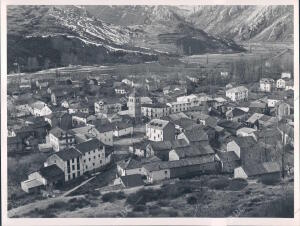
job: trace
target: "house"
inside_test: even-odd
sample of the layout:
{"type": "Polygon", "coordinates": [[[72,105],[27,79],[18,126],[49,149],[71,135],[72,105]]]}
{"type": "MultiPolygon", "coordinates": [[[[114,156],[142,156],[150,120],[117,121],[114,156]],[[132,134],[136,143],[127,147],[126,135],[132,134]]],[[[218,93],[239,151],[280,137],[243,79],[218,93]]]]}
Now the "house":
{"type": "Polygon", "coordinates": [[[252,101],[249,106],[249,113],[263,113],[261,114],[267,113],[269,109],[268,108],[268,104],[264,102],[259,100],[254,100],[256,101],[252,101]]]}
{"type": "Polygon", "coordinates": [[[234,169],[238,167],[240,164],[240,160],[236,153],[233,151],[226,152],[222,152],[220,151],[214,156],[216,156],[216,160],[220,162],[221,166],[221,172],[226,173],[234,173],[234,169]]]}
{"type": "Polygon", "coordinates": [[[257,130],[252,128],[247,127],[243,127],[243,128],[238,129],[236,135],[241,137],[250,136],[254,137],[255,139],[255,134],[253,133],[257,130]]]}
{"type": "Polygon", "coordinates": [[[82,100],[80,101],[75,101],[70,103],[69,106],[68,111],[70,114],[77,113],[77,112],[89,114],[89,105],[86,101],[82,100]]]}
{"type": "Polygon", "coordinates": [[[51,90],[51,103],[54,105],[60,105],[61,102],[65,99],[69,97],[73,97],[74,99],[75,95],[74,93],[73,96],[71,90],[70,92],[70,87],[66,88],[51,90]]]}
{"type": "Polygon", "coordinates": [[[169,85],[163,88],[163,94],[165,95],[176,96],[185,95],[187,93],[187,89],[186,85],[169,85]]]}
{"type": "Polygon", "coordinates": [[[175,113],[188,111],[191,107],[191,103],[189,102],[170,102],[166,104],[170,107],[171,110],[171,113],[175,113]]]}
{"type": "Polygon", "coordinates": [[[41,101],[37,101],[29,105],[29,111],[30,111],[32,115],[37,116],[44,116],[48,115],[52,113],[51,109],[47,106],[47,104],[41,101]]]}
{"type": "Polygon", "coordinates": [[[288,80],[290,81],[287,81],[285,85],[285,89],[286,91],[289,90],[294,90],[294,81],[292,80],[288,80]]]}
{"type": "Polygon", "coordinates": [[[210,116],[207,114],[205,114],[199,111],[193,111],[189,112],[184,113],[191,119],[198,124],[204,125],[204,127],[207,123],[207,122],[211,116],[210,116]]]}
{"type": "Polygon", "coordinates": [[[188,95],[177,97],[177,102],[188,103],[190,103],[190,107],[199,106],[201,104],[201,100],[200,97],[194,94],[190,94],[192,95],[188,95]]]}
{"type": "Polygon", "coordinates": [[[291,108],[289,104],[282,101],[278,102],[275,106],[275,110],[276,116],[279,118],[283,118],[281,117],[287,116],[291,114],[291,108]]]}
{"type": "Polygon", "coordinates": [[[234,87],[234,85],[230,83],[228,83],[225,87],[226,90],[230,89],[234,87]]]}
{"type": "Polygon", "coordinates": [[[239,87],[236,87],[226,90],[226,97],[227,97],[233,101],[235,102],[240,101],[244,101],[248,100],[248,89],[246,87],[242,86],[237,86],[239,87]]]}
{"type": "Polygon", "coordinates": [[[273,108],[277,105],[275,104],[281,101],[284,100],[284,99],[285,98],[280,95],[269,95],[267,98],[267,102],[268,108],[273,108]]]}
{"type": "Polygon", "coordinates": [[[117,113],[122,110],[122,104],[117,102],[116,101],[116,100],[106,98],[108,99],[104,100],[100,100],[94,103],[94,108],[96,115],[97,113],[110,114],[117,113]]]}
{"type": "Polygon", "coordinates": [[[74,128],[71,130],[77,140],[78,143],[89,140],[91,138],[96,138],[106,145],[112,146],[113,144],[113,128],[111,124],[109,123],[98,123],[96,119],[93,125],[89,125],[76,128],[74,128]]]}
{"type": "Polygon", "coordinates": [[[192,144],[208,143],[208,135],[201,127],[197,127],[190,130],[187,130],[183,132],[178,135],[177,139],[184,139],[187,143],[192,144]]]}
{"type": "Polygon", "coordinates": [[[123,122],[116,122],[112,124],[114,131],[113,130],[113,134],[115,137],[119,137],[128,135],[132,135],[133,133],[133,124],[131,124],[123,122]]]}
{"type": "Polygon", "coordinates": [[[49,156],[44,164],[45,168],[54,164],[60,168],[64,173],[64,179],[65,181],[69,181],[79,177],[84,174],[83,173],[84,171],[82,153],[73,147],[71,147],[71,148],[60,151],[57,152],[49,156]]]}
{"type": "Polygon", "coordinates": [[[72,116],[69,114],[65,112],[53,112],[49,115],[46,115],[45,117],[45,121],[49,123],[52,128],[59,127],[64,130],[67,130],[72,128],[72,116]]]}
{"type": "Polygon", "coordinates": [[[122,80],[122,84],[123,83],[130,86],[132,85],[132,81],[126,78],[122,80]]]}
{"type": "Polygon", "coordinates": [[[146,148],[148,144],[148,142],[144,141],[142,141],[138,143],[134,143],[130,146],[129,147],[129,152],[137,156],[142,157],[146,157],[146,148]]]}
{"type": "Polygon", "coordinates": [[[227,120],[221,120],[217,122],[217,125],[220,127],[224,128],[224,130],[228,132],[232,135],[236,135],[238,129],[242,128],[242,124],[241,123],[227,120]]]}
{"type": "Polygon", "coordinates": [[[214,156],[215,152],[214,151],[209,144],[205,143],[204,144],[196,145],[192,145],[181,147],[177,147],[173,149],[169,152],[169,161],[174,161],[187,158],[193,158],[200,157],[208,159],[206,160],[214,161],[214,156]]]}
{"type": "Polygon", "coordinates": [[[142,115],[150,119],[157,118],[161,118],[170,114],[170,107],[165,104],[159,103],[155,103],[151,104],[143,104],[141,107],[141,109],[142,115]]]}
{"type": "Polygon", "coordinates": [[[140,99],[141,105],[148,104],[153,104],[153,101],[150,97],[146,96],[141,96],[140,99]]]}
{"type": "Polygon", "coordinates": [[[274,86],[275,82],[273,79],[267,78],[263,78],[261,79],[260,80],[260,91],[265,92],[271,92],[274,86]]]}
{"type": "Polygon", "coordinates": [[[168,121],[159,119],[153,119],[148,123],[146,125],[146,135],[149,140],[154,141],[167,141],[167,140],[171,141],[175,139],[175,125],[172,123],[168,121]]]}
{"type": "Polygon", "coordinates": [[[77,150],[82,154],[83,167],[83,171],[86,172],[91,171],[95,171],[96,169],[101,167],[107,164],[106,160],[105,159],[105,146],[102,142],[95,138],[91,139],[76,145],[73,147],[77,150]]]}
{"type": "Polygon", "coordinates": [[[96,120],[96,116],[88,114],[88,113],[77,112],[73,114],[72,115],[72,125],[73,127],[84,126],[90,123],[95,120],[96,120]]]}
{"type": "Polygon", "coordinates": [[[49,131],[49,142],[53,148],[53,150],[57,152],[69,147],[75,144],[75,139],[74,135],[73,135],[67,131],[60,129],[62,128],[56,127],[49,131]]]}
{"type": "Polygon", "coordinates": [[[123,95],[125,95],[128,91],[127,87],[125,86],[121,86],[123,85],[119,86],[118,86],[114,88],[116,94],[123,95]]]}
{"type": "Polygon", "coordinates": [[[147,177],[147,183],[153,183],[158,181],[165,180],[173,178],[181,178],[194,176],[204,174],[202,173],[216,172],[216,165],[215,161],[210,161],[210,159],[206,159],[201,157],[199,158],[188,158],[174,161],[162,162],[164,161],[159,161],[146,164],[143,167],[146,173],[147,177]]]}
{"type": "Polygon", "coordinates": [[[54,186],[63,184],[65,180],[64,175],[64,171],[57,166],[57,165],[54,164],[49,166],[41,168],[41,169],[28,175],[28,180],[22,181],[21,184],[21,189],[27,193],[34,193],[32,192],[38,191],[42,188],[48,187],[48,188],[52,189],[54,186]]]}
{"type": "Polygon", "coordinates": [[[240,158],[241,162],[242,165],[255,162],[260,162],[261,160],[261,150],[259,146],[257,145],[257,141],[251,136],[246,136],[244,137],[235,137],[232,141],[227,143],[227,152],[232,151],[234,151],[239,158],[240,158]]]}
{"type": "Polygon", "coordinates": [[[145,175],[145,173],[143,169],[143,165],[147,163],[158,161],[162,161],[157,157],[155,156],[151,156],[153,157],[139,159],[131,158],[130,158],[127,160],[123,160],[117,163],[117,171],[119,176],[132,175],[138,174],[143,175],[145,175]]]}
{"type": "Polygon", "coordinates": [[[115,179],[114,181],[114,185],[122,185],[122,187],[126,188],[139,187],[144,185],[144,182],[141,175],[139,174],[134,174],[130,175],[122,176],[120,177],[115,179]]]}
{"type": "Polygon", "coordinates": [[[193,83],[198,83],[199,82],[199,78],[195,76],[187,76],[187,79],[193,83]]]}
{"type": "Polygon", "coordinates": [[[261,178],[276,179],[280,179],[280,175],[281,171],[280,165],[276,162],[264,162],[262,163],[256,164],[253,166],[254,165],[249,165],[241,166],[237,168],[234,169],[234,178],[244,178],[244,179],[256,177],[254,178],[261,178]]]}
{"type": "Polygon", "coordinates": [[[232,121],[237,122],[241,122],[245,121],[248,116],[248,113],[244,111],[239,108],[235,108],[226,112],[226,119],[232,121]]]}
{"type": "Polygon", "coordinates": [[[275,117],[264,115],[266,114],[255,113],[254,114],[250,116],[246,122],[246,124],[250,127],[255,129],[259,129],[265,127],[269,127],[273,125],[277,122],[277,119],[275,117]]]}
{"type": "Polygon", "coordinates": [[[279,132],[280,131],[282,139],[283,144],[290,144],[293,148],[294,146],[294,127],[291,125],[287,123],[280,123],[278,127],[279,132]]]}
{"type": "Polygon", "coordinates": [[[169,153],[172,149],[176,148],[189,146],[189,144],[186,140],[182,139],[176,139],[178,140],[168,141],[160,141],[156,142],[150,141],[149,143],[146,147],[146,157],[156,156],[162,160],[164,161],[168,161],[169,159],[169,153]]]}
{"type": "Polygon", "coordinates": [[[276,81],[276,88],[278,89],[282,89],[283,91],[286,87],[286,81],[287,83],[290,79],[286,77],[282,78],[281,78],[276,81]]]}
{"type": "Polygon", "coordinates": [[[291,73],[289,72],[282,72],[281,74],[281,78],[286,78],[291,79],[291,73]]]}

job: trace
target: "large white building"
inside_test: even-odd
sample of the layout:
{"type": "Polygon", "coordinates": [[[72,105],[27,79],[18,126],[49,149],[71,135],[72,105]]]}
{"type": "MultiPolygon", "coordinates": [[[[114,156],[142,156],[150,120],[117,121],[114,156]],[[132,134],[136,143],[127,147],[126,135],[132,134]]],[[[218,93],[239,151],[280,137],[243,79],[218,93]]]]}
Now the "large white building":
{"type": "Polygon", "coordinates": [[[171,102],[166,104],[171,108],[171,113],[175,113],[187,111],[191,108],[191,103],[187,102],[171,102]]]}
{"type": "Polygon", "coordinates": [[[226,97],[227,97],[233,101],[244,101],[248,100],[248,89],[246,87],[242,86],[237,86],[239,87],[235,87],[228,90],[226,90],[226,97]]]}
{"type": "Polygon", "coordinates": [[[142,115],[146,117],[151,119],[156,118],[161,118],[170,114],[170,107],[165,104],[159,103],[156,103],[152,104],[146,104],[142,105],[141,110],[142,111],[142,115]]]}
{"type": "Polygon", "coordinates": [[[286,84],[290,79],[286,77],[282,78],[281,78],[276,81],[276,88],[279,89],[285,89],[286,88],[286,84]]]}
{"type": "Polygon", "coordinates": [[[172,123],[168,121],[159,119],[153,119],[147,124],[146,125],[146,135],[149,140],[154,141],[165,141],[169,140],[170,141],[175,139],[175,125],[172,123]]]}
{"type": "Polygon", "coordinates": [[[54,151],[58,151],[56,152],[63,150],[68,147],[72,146],[75,142],[75,136],[70,133],[61,129],[62,128],[56,127],[49,131],[49,142],[51,145],[54,151]]]}

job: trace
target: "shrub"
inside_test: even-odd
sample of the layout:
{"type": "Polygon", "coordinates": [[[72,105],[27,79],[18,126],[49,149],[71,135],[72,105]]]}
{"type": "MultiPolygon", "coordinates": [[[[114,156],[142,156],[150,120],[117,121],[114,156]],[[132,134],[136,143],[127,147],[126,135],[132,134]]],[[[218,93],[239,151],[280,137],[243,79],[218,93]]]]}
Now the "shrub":
{"type": "Polygon", "coordinates": [[[266,185],[275,185],[279,183],[280,182],[280,178],[265,177],[261,177],[259,181],[263,184],[266,185]]]}
{"type": "Polygon", "coordinates": [[[112,202],[116,200],[120,200],[125,198],[126,197],[124,193],[125,192],[111,192],[104,194],[102,197],[102,201],[105,202],[112,202]]]}
{"type": "Polygon", "coordinates": [[[245,188],[248,184],[247,180],[240,178],[235,179],[231,180],[228,187],[227,186],[227,190],[236,191],[243,190],[241,189],[245,188]]]}
{"type": "Polygon", "coordinates": [[[212,189],[221,190],[226,188],[227,186],[228,188],[229,183],[229,179],[227,178],[220,178],[216,179],[213,179],[208,182],[208,187],[212,189]]]}
{"type": "Polygon", "coordinates": [[[187,198],[187,203],[191,205],[193,205],[197,203],[197,198],[193,196],[191,196],[187,198]]]}
{"type": "Polygon", "coordinates": [[[142,212],[148,209],[147,208],[145,205],[136,205],[135,207],[134,205],[133,211],[140,212],[142,212]]]}

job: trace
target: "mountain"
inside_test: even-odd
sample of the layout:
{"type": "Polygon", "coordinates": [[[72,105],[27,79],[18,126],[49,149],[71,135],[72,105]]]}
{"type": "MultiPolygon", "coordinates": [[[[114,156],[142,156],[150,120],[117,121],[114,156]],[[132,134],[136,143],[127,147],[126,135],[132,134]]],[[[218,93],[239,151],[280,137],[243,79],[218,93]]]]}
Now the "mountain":
{"type": "Polygon", "coordinates": [[[8,71],[13,71],[19,67],[22,71],[34,71],[51,67],[64,66],[71,64],[77,64],[86,65],[108,63],[136,63],[157,60],[159,55],[219,53],[228,53],[244,51],[244,49],[231,40],[208,34],[185,20],[190,15],[189,10],[173,6],[9,6],[7,11],[8,31],[8,71]]]}
{"type": "Polygon", "coordinates": [[[289,42],[293,41],[293,6],[286,5],[271,5],[267,6],[259,5],[251,5],[247,6],[200,6],[190,9],[190,14],[185,18],[189,21],[193,23],[195,27],[202,29],[209,33],[219,35],[239,42],[242,41],[267,42],[289,41],[289,42]]]}
{"type": "Polygon", "coordinates": [[[164,23],[172,28],[172,24],[177,21],[181,22],[183,21],[191,23],[196,28],[201,29],[210,34],[215,35],[234,40],[238,42],[245,41],[266,42],[293,41],[293,6],[285,5],[272,5],[268,6],[260,5],[237,5],[233,6],[215,5],[196,6],[190,5],[181,5],[176,6],[90,6],[86,6],[86,10],[97,18],[110,23],[130,26],[143,25],[145,21],[147,24],[164,23]]]}
{"type": "Polygon", "coordinates": [[[145,49],[137,47],[131,45],[130,40],[133,33],[129,28],[105,23],[96,18],[90,16],[84,8],[72,6],[9,6],[7,14],[8,26],[8,70],[11,71],[15,69],[15,62],[18,62],[22,71],[33,71],[50,67],[61,66],[65,66],[71,64],[94,64],[120,62],[129,63],[157,60],[157,53],[150,49],[145,49]]]}

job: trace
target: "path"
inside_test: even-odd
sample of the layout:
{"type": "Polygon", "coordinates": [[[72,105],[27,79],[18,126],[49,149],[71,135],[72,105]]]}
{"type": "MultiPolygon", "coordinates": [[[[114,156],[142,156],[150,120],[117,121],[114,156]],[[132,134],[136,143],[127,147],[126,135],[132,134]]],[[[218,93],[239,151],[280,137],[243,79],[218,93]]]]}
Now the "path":
{"type": "Polygon", "coordinates": [[[42,200],[38,200],[32,203],[27,204],[10,210],[8,212],[8,217],[21,216],[35,209],[36,208],[40,209],[44,209],[48,207],[50,205],[58,201],[67,201],[75,197],[83,197],[83,195],[68,197],[67,196],[74,191],[84,185],[90,181],[95,178],[95,176],[86,180],[79,185],[67,191],[61,195],[57,197],[53,198],[49,198],[42,200]]]}

